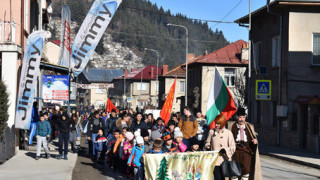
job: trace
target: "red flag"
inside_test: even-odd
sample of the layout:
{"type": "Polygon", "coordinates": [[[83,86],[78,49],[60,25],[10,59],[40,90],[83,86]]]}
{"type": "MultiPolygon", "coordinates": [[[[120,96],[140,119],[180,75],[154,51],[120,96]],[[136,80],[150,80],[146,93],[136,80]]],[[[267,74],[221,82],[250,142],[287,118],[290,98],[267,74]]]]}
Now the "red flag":
{"type": "Polygon", "coordinates": [[[115,109],[118,114],[119,111],[118,110],[109,98],[107,100],[106,112],[111,113],[112,109],[115,109]]]}
{"type": "Polygon", "coordinates": [[[177,77],[176,77],[174,82],[171,88],[164,104],[162,109],[160,113],[160,117],[164,120],[165,124],[165,126],[168,122],[170,118],[171,114],[171,113],[173,102],[175,91],[176,81],[177,77]]]}

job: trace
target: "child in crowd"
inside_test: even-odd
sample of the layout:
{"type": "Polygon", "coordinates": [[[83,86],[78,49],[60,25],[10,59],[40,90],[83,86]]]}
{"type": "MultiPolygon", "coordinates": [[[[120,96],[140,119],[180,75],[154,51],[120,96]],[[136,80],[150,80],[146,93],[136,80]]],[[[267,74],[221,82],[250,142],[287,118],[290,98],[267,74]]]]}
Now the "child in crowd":
{"type": "Polygon", "coordinates": [[[36,159],[37,161],[40,157],[40,153],[42,144],[45,151],[47,160],[50,156],[50,153],[47,144],[47,138],[50,138],[51,132],[51,128],[50,123],[46,120],[45,119],[44,114],[40,114],[40,120],[36,125],[36,130],[35,134],[37,139],[37,148],[36,159]]]}
{"type": "Polygon", "coordinates": [[[143,138],[144,142],[144,153],[145,153],[149,152],[152,148],[152,141],[149,140],[149,132],[146,130],[142,130],[141,133],[141,137],[143,138]]]}
{"type": "Polygon", "coordinates": [[[164,122],[161,118],[160,116],[159,118],[157,118],[156,124],[153,126],[152,131],[157,131],[161,132],[165,130],[165,128],[163,124],[164,122]]]}
{"type": "Polygon", "coordinates": [[[109,165],[110,169],[111,167],[115,162],[112,161],[114,161],[113,156],[114,158],[114,154],[112,150],[113,150],[115,143],[119,137],[120,135],[120,131],[121,130],[117,129],[115,130],[114,131],[112,137],[108,140],[107,151],[107,152],[109,159],[109,165]]]}
{"type": "Polygon", "coordinates": [[[194,137],[189,140],[190,142],[190,147],[187,151],[191,152],[195,152],[200,151],[199,146],[200,144],[198,139],[196,138],[198,137],[194,137]]]}
{"type": "Polygon", "coordinates": [[[147,153],[156,154],[161,154],[164,152],[160,149],[162,149],[162,141],[160,140],[155,140],[153,143],[153,149],[152,149],[147,153]]]}
{"type": "Polygon", "coordinates": [[[179,127],[176,127],[175,130],[174,134],[175,142],[172,143],[175,144],[177,147],[177,152],[185,152],[187,148],[187,146],[182,142],[183,138],[183,135],[179,127]]]}
{"type": "Polygon", "coordinates": [[[123,177],[127,177],[130,176],[131,168],[128,167],[126,162],[127,162],[131,154],[132,149],[134,145],[134,136],[131,132],[127,132],[125,135],[125,138],[122,144],[122,150],[120,155],[121,159],[121,168],[123,175],[123,177]]]}
{"type": "Polygon", "coordinates": [[[120,161],[120,156],[121,144],[125,137],[125,135],[128,131],[128,128],[126,127],[122,129],[122,134],[120,134],[116,141],[113,149],[114,157],[113,156],[114,160],[113,162],[114,162],[113,166],[114,168],[114,172],[117,172],[119,170],[120,166],[120,164],[119,164],[121,160],[120,161]]]}
{"type": "Polygon", "coordinates": [[[98,135],[95,139],[94,144],[97,156],[97,161],[99,166],[102,166],[104,163],[106,148],[107,141],[106,137],[103,136],[103,129],[99,129],[98,134],[98,135]]]}
{"type": "Polygon", "coordinates": [[[173,138],[171,133],[169,132],[171,131],[166,131],[162,134],[162,138],[164,141],[164,143],[162,147],[162,151],[165,153],[176,152],[176,147],[173,143],[173,138]]]}
{"type": "Polygon", "coordinates": [[[168,125],[167,123],[168,129],[167,129],[173,136],[174,134],[174,130],[176,126],[174,125],[176,124],[175,121],[171,120],[169,120],[168,125]]]}
{"type": "Polygon", "coordinates": [[[139,135],[136,139],[136,144],[133,148],[130,156],[127,162],[128,164],[128,166],[133,166],[134,168],[134,179],[137,180],[143,180],[143,167],[144,169],[142,162],[141,164],[142,158],[142,156],[144,152],[144,141],[142,137],[140,136],[139,135]]]}

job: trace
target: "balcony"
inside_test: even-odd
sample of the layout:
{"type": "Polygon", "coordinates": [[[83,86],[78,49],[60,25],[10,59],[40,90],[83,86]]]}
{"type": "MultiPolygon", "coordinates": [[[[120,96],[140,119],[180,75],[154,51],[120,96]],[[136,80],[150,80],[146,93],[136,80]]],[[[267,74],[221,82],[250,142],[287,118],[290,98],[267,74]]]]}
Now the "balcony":
{"type": "Polygon", "coordinates": [[[15,40],[16,26],[15,22],[11,21],[4,21],[0,20],[0,44],[15,44],[15,40]]]}

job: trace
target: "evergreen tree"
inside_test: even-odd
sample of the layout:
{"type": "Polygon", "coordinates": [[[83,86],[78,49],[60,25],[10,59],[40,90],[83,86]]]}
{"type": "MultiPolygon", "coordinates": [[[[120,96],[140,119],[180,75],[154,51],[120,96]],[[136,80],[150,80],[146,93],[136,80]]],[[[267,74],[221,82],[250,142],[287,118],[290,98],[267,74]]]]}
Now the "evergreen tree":
{"type": "Polygon", "coordinates": [[[8,104],[9,100],[8,97],[7,88],[5,84],[4,84],[2,80],[0,80],[0,142],[3,141],[6,128],[8,127],[7,123],[9,115],[8,112],[9,105],[8,104]]]}
{"type": "Polygon", "coordinates": [[[163,157],[163,159],[161,161],[160,166],[158,170],[157,176],[157,180],[169,180],[168,176],[167,161],[165,157],[163,157]]]}

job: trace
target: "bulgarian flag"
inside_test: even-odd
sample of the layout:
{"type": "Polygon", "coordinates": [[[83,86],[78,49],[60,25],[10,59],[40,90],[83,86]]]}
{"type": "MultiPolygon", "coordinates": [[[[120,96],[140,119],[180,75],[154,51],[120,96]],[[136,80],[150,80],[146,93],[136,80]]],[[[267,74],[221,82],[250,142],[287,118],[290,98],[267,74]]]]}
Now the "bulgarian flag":
{"type": "Polygon", "coordinates": [[[107,100],[106,112],[111,113],[112,109],[115,109],[118,114],[119,111],[118,110],[109,98],[107,100]]]}
{"type": "Polygon", "coordinates": [[[220,114],[220,113],[225,116],[226,120],[229,120],[237,110],[234,101],[230,92],[224,81],[220,75],[216,67],[213,75],[213,79],[211,85],[208,99],[207,104],[207,112],[206,114],[209,126],[210,130],[211,129],[215,128],[215,124],[214,120],[216,116],[220,114]]]}
{"type": "Polygon", "coordinates": [[[176,77],[174,82],[171,88],[164,104],[160,113],[160,117],[164,120],[165,124],[165,126],[168,122],[170,118],[172,109],[173,101],[174,99],[175,89],[177,77],[176,77]]]}

